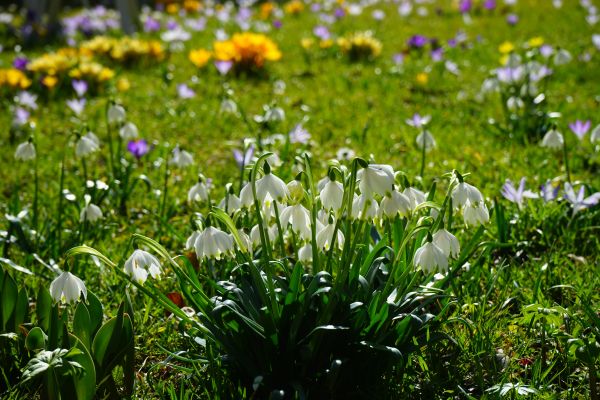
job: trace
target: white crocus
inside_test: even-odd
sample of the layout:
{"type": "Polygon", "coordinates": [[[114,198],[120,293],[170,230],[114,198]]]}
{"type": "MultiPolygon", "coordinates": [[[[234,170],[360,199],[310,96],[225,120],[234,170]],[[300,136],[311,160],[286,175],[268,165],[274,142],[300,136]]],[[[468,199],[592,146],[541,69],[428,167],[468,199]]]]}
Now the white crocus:
{"type": "Polygon", "coordinates": [[[23,161],[28,161],[32,160],[36,158],[36,150],[32,140],[27,141],[18,145],[14,154],[15,159],[23,161]]]}
{"type": "Polygon", "coordinates": [[[393,192],[387,194],[381,201],[380,205],[379,212],[380,217],[384,215],[388,217],[393,218],[399,215],[403,216],[407,216],[413,207],[412,206],[411,201],[408,196],[395,190],[391,191],[393,192]]]}
{"type": "Polygon", "coordinates": [[[283,201],[287,197],[289,196],[289,191],[285,182],[276,176],[270,173],[270,168],[266,168],[265,175],[261,178],[256,181],[256,195],[260,201],[264,201],[265,198],[268,194],[273,199],[279,202],[283,201]]]}
{"type": "Polygon", "coordinates": [[[124,265],[124,272],[133,280],[142,285],[146,281],[148,274],[155,279],[159,279],[162,272],[159,260],[151,254],[143,250],[136,249],[126,261],[124,265]]]}
{"type": "Polygon", "coordinates": [[[55,302],[70,303],[78,301],[83,294],[84,299],[87,299],[87,290],[84,283],[81,279],[67,271],[64,271],[55,279],[50,283],[50,292],[51,296],[55,302]]]}
{"type": "Polygon", "coordinates": [[[125,110],[121,105],[117,104],[111,104],[113,105],[109,106],[107,115],[109,124],[113,125],[122,123],[125,121],[125,117],[126,115],[125,110]]]}
{"type": "Polygon", "coordinates": [[[426,151],[428,151],[432,149],[436,146],[436,142],[434,137],[433,136],[428,130],[424,130],[416,137],[416,141],[418,148],[422,150],[424,146],[426,151]]]}
{"type": "Polygon", "coordinates": [[[198,259],[210,258],[221,259],[225,256],[233,252],[233,240],[228,234],[212,226],[209,226],[200,233],[197,238],[194,245],[198,259]]]}
{"type": "Polygon", "coordinates": [[[188,152],[182,149],[177,145],[173,150],[171,158],[168,163],[179,168],[184,168],[189,166],[194,163],[193,156],[188,152]]]}
{"type": "Polygon", "coordinates": [[[81,158],[85,157],[99,150],[99,145],[90,138],[86,136],[81,136],[76,143],[75,148],[75,153],[76,157],[81,158]]]}
{"type": "MultiPolygon", "coordinates": [[[[326,251],[330,249],[333,240],[335,228],[335,223],[329,223],[322,228],[317,234],[316,237],[317,247],[326,251]]],[[[338,229],[336,234],[336,238],[335,243],[341,251],[343,247],[344,243],[344,236],[340,229],[338,229]]]]}
{"type": "Polygon", "coordinates": [[[550,129],[544,136],[542,140],[541,146],[552,149],[563,149],[564,140],[563,136],[559,131],[555,129],[550,129]]]}
{"type": "Polygon", "coordinates": [[[200,201],[204,202],[208,200],[208,189],[206,185],[200,178],[199,181],[188,191],[187,198],[190,203],[194,202],[198,202],[200,201]]]}
{"type": "Polygon", "coordinates": [[[373,220],[377,215],[379,206],[376,200],[362,193],[359,197],[355,195],[353,202],[352,209],[352,216],[354,219],[373,220]]]}
{"type": "Polygon", "coordinates": [[[119,133],[120,136],[123,140],[128,141],[136,139],[139,135],[139,132],[137,126],[131,122],[127,122],[120,128],[119,133]]]}
{"type": "Polygon", "coordinates": [[[388,165],[370,164],[368,166],[358,171],[358,175],[360,192],[370,197],[374,194],[384,195],[388,192],[392,191],[394,182],[394,172],[392,167],[388,165]]]}
{"type": "Polygon", "coordinates": [[[341,183],[334,180],[327,179],[328,181],[324,185],[320,193],[320,197],[323,207],[327,210],[338,211],[342,206],[344,191],[343,187],[341,183]]]}
{"type": "Polygon", "coordinates": [[[416,250],[413,262],[415,267],[419,267],[426,273],[432,273],[438,271],[448,271],[448,260],[443,250],[433,242],[428,241],[416,250]]]}
{"type": "Polygon", "coordinates": [[[91,196],[86,193],[85,197],[85,205],[80,213],[80,222],[88,221],[93,223],[98,220],[103,218],[103,214],[99,207],[91,202],[91,196]]]}
{"type": "Polygon", "coordinates": [[[478,203],[473,203],[469,201],[465,206],[463,210],[463,215],[464,221],[467,226],[472,226],[484,224],[489,221],[489,212],[487,207],[483,201],[478,203]]]}
{"type": "Polygon", "coordinates": [[[437,245],[444,253],[448,257],[457,258],[460,252],[460,244],[457,238],[451,233],[445,229],[442,228],[436,232],[433,236],[433,243],[437,245]]]}
{"type": "Polygon", "coordinates": [[[281,213],[280,220],[282,228],[285,229],[289,224],[294,232],[298,233],[303,239],[310,239],[311,233],[310,213],[302,204],[287,206],[281,213]]]}
{"type": "Polygon", "coordinates": [[[465,182],[459,182],[454,188],[451,193],[452,203],[454,208],[458,209],[464,206],[469,202],[475,204],[477,204],[483,201],[483,197],[480,191],[476,187],[465,182]]]}

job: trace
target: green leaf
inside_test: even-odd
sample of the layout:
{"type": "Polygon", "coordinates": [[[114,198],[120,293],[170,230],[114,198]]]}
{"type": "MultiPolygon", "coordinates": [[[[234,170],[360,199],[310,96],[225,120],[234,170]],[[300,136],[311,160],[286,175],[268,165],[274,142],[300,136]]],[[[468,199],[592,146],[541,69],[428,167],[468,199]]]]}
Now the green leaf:
{"type": "Polygon", "coordinates": [[[48,332],[50,328],[53,301],[48,290],[43,286],[39,288],[36,304],[36,308],[37,324],[46,332],[48,332]]]}
{"type": "Polygon", "coordinates": [[[6,325],[9,320],[13,314],[15,309],[17,300],[18,290],[17,286],[13,278],[5,270],[4,276],[1,295],[1,299],[2,303],[0,306],[0,313],[2,326],[2,331],[5,331],[6,325]]]}
{"type": "Polygon", "coordinates": [[[79,302],[75,311],[73,319],[73,331],[75,335],[85,346],[85,347],[90,348],[93,327],[91,322],[90,315],[86,306],[83,302],[79,302]]]}
{"type": "Polygon", "coordinates": [[[95,294],[92,292],[88,291],[87,300],[87,310],[89,314],[91,327],[90,332],[90,338],[93,337],[102,324],[103,320],[103,309],[102,305],[95,294]]]}
{"type": "MultiPolygon", "coordinates": [[[[73,382],[76,394],[77,394],[76,398],[79,400],[90,400],[94,398],[96,393],[96,372],[94,362],[86,346],[74,335],[70,335],[71,342],[74,347],[80,350],[80,352],[71,356],[70,359],[80,364],[86,372],[81,376],[73,377],[73,382]]],[[[72,393],[64,393],[64,399],[71,397],[74,394],[72,393]]]]}
{"type": "Polygon", "coordinates": [[[33,351],[41,349],[45,349],[48,337],[40,327],[35,327],[30,330],[25,340],[25,346],[29,351],[33,351]]]}
{"type": "Polygon", "coordinates": [[[26,288],[22,288],[19,292],[15,309],[13,323],[15,332],[19,326],[26,322],[28,316],[29,310],[29,303],[28,294],[26,288]]]}

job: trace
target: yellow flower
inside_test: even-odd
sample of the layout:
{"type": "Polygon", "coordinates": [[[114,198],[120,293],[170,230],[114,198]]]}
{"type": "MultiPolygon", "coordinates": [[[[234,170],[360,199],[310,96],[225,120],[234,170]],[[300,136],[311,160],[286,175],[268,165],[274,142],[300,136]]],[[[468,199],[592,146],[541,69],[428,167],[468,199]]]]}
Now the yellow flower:
{"type": "Polygon", "coordinates": [[[505,65],[507,64],[510,57],[509,54],[504,54],[506,55],[501,56],[499,60],[501,65],[505,65]]]}
{"type": "Polygon", "coordinates": [[[314,42],[314,39],[310,38],[304,38],[302,39],[301,40],[301,45],[304,49],[308,49],[313,46],[314,42]]]}
{"type": "Polygon", "coordinates": [[[190,51],[188,58],[196,67],[201,68],[205,66],[207,64],[211,57],[211,52],[208,51],[204,49],[196,49],[198,50],[194,50],[190,51]]]}
{"type": "Polygon", "coordinates": [[[285,5],[284,9],[286,13],[291,14],[298,14],[304,10],[304,4],[299,0],[292,0],[285,5]]]}
{"type": "Polygon", "coordinates": [[[185,0],[183,4],[184,9],[188,12],[198,12],[202,7],[201,3],[199,1],[193,0],[185,0]]]}
{"type": "Polygon", "coordinates": [[[500,53],[505,54],[506,54],[510,53],[514,51],[515,47],[512,42],[506,41],[499,46],[499,49],[500,53]]]}
{"type": "Polygon", "coordinates": [[[338,39],[338,43],[343,53],[347,54],[351,60],[366,59],[376,57],[381,53],[382,45],[380,41],[372,37],[372,32],[357,32],[345,37],[338,39]]]}
{"type": "Polygon", "coordinates": [[[167,5],[166,9],[167,13],[172,14],[176,14],[179,10],[179,5],[175,3],[171,3],[167,5]]]}
{"type": "Polygon", "coordinates": [[[129,90],[131,85],[130,84],[129,80],[126,78],[124,77],[117,80],[116,87],[118,91],[123,92],[129,90]]]}
{"type": "Polygon", "coordinates": [[[274,4],[270,2],[264,2],[260,7],[260,18],[262,19],[266,19],[270,16],[274,9],[274,4]]]}
{"type": "Polygon", "coordinates": [[[416,75],[416,81],[419,85],[423,86],[427,85],[428,81],[428,74],[424,72],[422,72],[416,75]]]}
{"type": "Polygon", "coordinates": [[[0,88],[3,86],[7,86],[11,88],[15,88],[24,89],[28,88],[31,84],[31,82],[23,72],[17,69],[11,68],[9,69],[0,69],[0,88]]]}
{"type": "Polygon", "coordinates": [[[58,81],[58,80],[55,76],[51,75],[46,75],[42,80],[42,84],[50,89],[52,89],[57,85],[58,81]]]}
{"type": "Polygon", "coordinates": [[[543,37],[539,36],[531,38],[528,42],[528,45],[531,47],[539,47],[543,45],[544,44],[544,40],[543,37]]]}
{"type": "Polygon", "coordinates": [[[320,48],[323,49],[329,48],[333,46],[334,42],[332,39],[323,39],[325,40],[321,40],[319,44],[320,48]]]}
{"type": "Polygon", "coordinates": [[[223,61],[232,61],[237,67],[248,68],[260,68],[264,66],[265,61],[277,61],[281,59],[282,55],[276,44],[269,38],[262,34],[247,32],[234,34],[230,40],[218,41],[213,44],[213,55],[216,60],[223,61]]]}

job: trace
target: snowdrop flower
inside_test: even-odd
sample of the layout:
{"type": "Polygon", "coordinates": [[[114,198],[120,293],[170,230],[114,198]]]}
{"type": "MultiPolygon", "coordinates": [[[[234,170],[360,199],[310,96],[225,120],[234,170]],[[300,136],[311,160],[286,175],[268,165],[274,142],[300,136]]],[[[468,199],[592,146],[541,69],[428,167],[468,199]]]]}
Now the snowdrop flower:
{"type": "Polygon", "coordinates": [[[194,249],[194,247],[196,240],[198,237],[200,233],[199,231],[195,231],[187,238],[185,246],[185,250],[190,250],[194,249]]]}
{"type": "Polygon", "coordinates": [[[311,234],[310,212],[302,205],[298,204],[296,205],[288,206],[281,212],[280,219],[281,225],[284,229],[290,224],[294,232],[299,233],[302,238],[310,240],[311,234]]]}
{"type": "MultiPolygon", "coordinates": [[[[238,229],[238,234],[241,241],[246,251],[251,254],[253,253],[253,244],[251,239],[250,236],[240,229],[238,229]]],[[[231,235],[232,239],[233,241],[233,235],[231,235]]]]}
{"type": "Polygon", "coordinates": [[[235,148],[233,151],[234,158],[239,169],[241,169],[249,165],[252,161],[254,154],[255,150],[255,146],[252,144],[247,147],[245,151],[243,152],[235,148]]]}
{"type": "Polygon", "coordinates": [[[269,164],[265,161],[264,169],[265,175],[256,181],[256,193],[259,200],[263,202],[268,193],[275,201],[280,202],[289,196],[289,191],[284,181],[271,173],[271,169],[269,164]]]}
{"type": "Polygon", "coordinates": [[[369,164],[368,166],[360,170],[357,177],[360,180],[359,184],[360,192],[365,195],[371,197],[375,194],[384,195],[393,190],[394,178],[394,172],[392,167],[388,165],[378,164],[369,164]]]}
{"type": "Polygon", "coordinates": [[[323,186],[320,192],[319,196],[322,204],[326,211],[338,211],[342,206],[344,192],[343,185],[335,180],[331,180],[330,178],[326,178],[327,182],[323,186]]]}
{"type": "Polygon", "coordinates": [[[285,113],[282,108],[278,107],[269,107],[266,111],[264,117],[264,122],[274,122],[283,121],[285,118],[285,113]]]}
{"type": "Polygon", "coordinates": [[[245,208],[249,208],[253,206],[254,204],[254,198],[252,190],[252,186],[250,182],[247,182],[241,190],[240,193],[241,206],[245,208]]]}
{"type": "Polygon", "coordinates": [[[125,110],[122,105],[116,104],[111,104],[108,109],[107,116],[109,124],[114,125],[123,123],[125,120],[126,115],[125,110]]]}
{"type": "Polygon", "coordinates": [[[238,110],[237,105],[233,100],[229,99],[223,99],[220,105],[220,112],[226,114],[237,114],[238,110]]]}
{"type": "Polygon", "coordinates": [[[179,168],[184,168],[189,166],[194,163],[193,156],[187,151],[182,149],[177,145],[173,150],[171,158],[168,163],[175,166],[179,168]]]}
{"type": "Polygon", "coordinates": [[[194,245],[198,259],[213,258],[220,260],[225,255],[227,255],[233,252],[233,239],[226,233],[212,226],[209,226],[202,231],[197,237],[194,245]]]}
{"type": "Polygon", "coordinates": [[[379,212],[380,217],[384,215],[390,218],[395,218],[399,213],[402,217],[408,215],[413,208],[410,200],[405,194],[401,193],[394,189],[391,193],[386,194],[382,200],[381,200],[379,212]]]}
{"type": "Polygon", "coordinates": [[[600,141],[600,125],[599,125],[595,127],[591,134],[590,139],[591,143],[593,143],[593,144],[599,141],[600,141]]]}
{"type": "Polygon", "coordinates": [[[81,279],[67,271],[64,271],[55,279],[50,283],[50,292],[51,296],[55,302],[69,303],[78,302],[82,294],[86,300],[87,298],[87,290],[84,283],[81,279]]]}
{"type": "Polygon", "coordinates": [[[159,279],[162,272],[160,263],[156,257],[144,250],[136,249],[126,261],[124,265],[124,271],[131,279],[140,284],[144,284],[147,279],[149,273],[153,279],[159,279]]]}
{"type": "Polygon", "coordinates": [[[379,206],[376,200],[371,197],[364,194],[359,195],[361,196],[354,196],[352,207],[352,218],[365,220],[369,219],[370,220],[374,219],[377,215],[379,206]]]}
{"type": "Polygon", "coordinates": [[[423,130],[416,138],[416,142],[419,148],[422,149],[425,147],[425,150],[428,151],[432,149],[436,146],[436,142],[435,139],[431,133],[427,130],[423,130]]]}
{"type": "MultiPolygon", "coordinates": [[[[330,249],[333,239],[335,228],[335,224],[331,221],[319,231],[316,236],[317,247],[327,251],[330,249]]],[[[343,249],[344,241],[344,236],[341,230],[338,228],[336,235],[336,239],[335,243],[341,251],[343,249]]]]}
{"type": "Polygon", "coordinates": [[[581,140],[582,140],[585,135],[589,130],[591,126],[591,122],[590,120],[586,120],[585,122],[580,120],[576,120],[575,122],[569,124],[569,127],[574,134],[581,140]]]}
{"type": "Polygon", "coordinates": [[[572,56],[567,50],[563,49],[559,49],[555,54],[553,60],[554,64],[558,66],[563,65],[568,63],[572,60],[572,56]]]}
{"type": "Polygon", "coordinates": [[[304,189],[301,182],[298,180],[293,180],[287,184],[287,187],[290,194],[289,196],[290,200],[294,202],[301,202],[304,196],[304,189]]]}
{"type": "Polygon", "coordinates": [[[81,158],[85,157],[99,150],[99,146],[94,140],[87,136],[81,136],[76,143],[75,152],[76,157],[81,158]]]}
{"type": "Polygon", "coordinates": [[[203,177],[199,177],[198,181],[188,192],[187,198],[189,203],[201,201],[208,201],[208,188],[204,181],[203,177]]]}
{"type": "Polygon", "coordinates": [[[139,136],[139,132],[137,126],[131,122],[127,122],[120,128],[119,133],[120,137],[124,140],[128,141],[136,139],[139,136]]]}
{"type": "Polygon", "coordinates": [[[413,210],[418,206],[426,201],[426,197],[424,192],[423,192],[418,189],[412,187],[408,187],[403,190],[402,194],[404,194],[410,201],[412,211],[413,210]]]}
{"type": "MultiPolygon", "coordinates": [[[[260,228],[259,225],[255,225],[252,229],[250,233],[250,238],[254,246],[257,246],[261,244],[260,232],[260,228]]],[[[268,227],[267,226],[266,231],[269,241],[272,241],[276,239],[278,231],[278,229],[276,225],[272,226],[268,227]]]]}
{"type": "Polygon", "coordinates": [[[518,110],[523,108],[525,105],[522,99],[518,97],[512,96],[507,100],[507,107],[509,110],[514,112],[518,110]]]}
{"type": "Polygon", "coordinates": [[[573,209],[573,215],[574,215],[583,210],[592,207],[600,202],[600,192],[595,193],[586,198],[585,195],[585,186],[581,186],[577,194],[576,195],[571,183],[565,183],[564,188],[564,198],[572,205],[573,209]]]}
{"type": "Polygon", "coordinates": [[[18,145],[14,154],[15,160],[28,161],[32,160],[36,158],[36,150],[31,138],[26,142],[22,143],[18,145]]]}
{"type": "Polygon", "coordinates": [[[520,210],[522,208],[524,199],[527,198],[538,198],[539,196],[535,193],[529,190],[525,190],[526,177],[522,177],[520,181],[519,187],[515,188],[514,184],[507,178],[502,188],[501,193],[506,199],[517,204],[520,210]]]}
{"type": "Polygon", "coordinates": [[[239,198],[234,193],[230,193],[222,199],[218,206],[221,209],[225,211],[230,215],[241,209],[241,202],[239,198]]]}
{"type": "Polygon", "coordinates": [[[447,229],[442,228],[435,233],[432,238],[432,242],[440,248],[444,253],[446,257],[457,258],[460,252],[460,245],[458,240],[453,234],[446,230],[447,229]]]}
{"type": "Polygon", "coordinates": [[[312,248],[311,244],[307,243],[298,250],[298,258],[300,262],[307,263],[311,263],[313,259],[312,248]]]}
{"type": "Polygon", "coordinates": [[[336,158],[339,160],[344,161],[348,161],[352,160],[355,156],[355,152],[351,149],[346,147],[341,147],[336,153],[336,158]]]}
{"type": "Polygon", "coordinates": [[[562,149],[564,144],[564,139],[561,133],[554,128],[548,131],[544,136],[542,140],[541,146],[555,150],[556,149],[562,149]]]}
{"type": "Polygon", "coordinates": [[[485,224],[489,221],[489,212],[487,207],[483,201],[478,203],[473,203],[469,201],[465,205],[463,211],[463,217],[464,221],[467,226],[473,226],[485,224]]]}
{"type": "Polygon", "coordinates": [[[456,210],[464,206],[469,202],[473,204],[477,204],[483,202],[483,197],[480,191],[475,187],[465,182],[459,182],[452,191],[451,196],[453,205],[456,210]]]}
{"type": "Polygon", "coordinates": [[[420,267],[424,273],[432,273],[438,271],[448,271],[448,260],[446,255],[440,247],[431,241],[431,236],[427,242],[416,250],[413,261],[414,267],[420,267]]]}
{"type": "Polygon", "coordinates": [[[86,193],[85,197],[85,204],[84,208],[80,211],[80,222],[88,221],[93,223],[98,220],[103,218],[103,213],[97,205],[91,203],[91,196],[86,193]]]}

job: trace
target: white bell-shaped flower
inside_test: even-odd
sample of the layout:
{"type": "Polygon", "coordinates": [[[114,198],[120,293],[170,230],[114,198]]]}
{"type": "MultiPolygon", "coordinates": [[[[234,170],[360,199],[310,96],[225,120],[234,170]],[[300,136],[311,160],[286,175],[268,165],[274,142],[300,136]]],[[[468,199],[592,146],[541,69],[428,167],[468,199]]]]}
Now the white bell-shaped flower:
{"type": "Polygon", "coordinates": [[[590,140],[593,144],[599,141],[600,141],[600,125],[597,125],[591,133],[590,140]]]}
{"type": "Polygon", "coordinates": [[[193,156],[185,150],[183,150],[177,145],[173,150],[171,158],[168,163],[179,168],[184,168],[194,164],[193,156]]]}
{"type": "Polygon", "coordinates": [[[369,164],[368,166],[358,171],[359,187],[361,193],[370,197],[374,194],[384,195],[388,192],[392,192],[394,181],[394,171],[392,167],[388,165],[376,164],[369,164]]]}
{"type": "Polygon", "coordinates": [[[202,231],[197,237],[194,245],[198,259],[211,258],[219,260],[233,252],[233,240],[228,234],[212,226],[209,226],[202,231]]]}
{"type": "Polygon", "coordinates": [[[280,202],[286,199],[289,195],[289,191],[285,182],[270,172],[270,168],[268,164],[269,163],[265,163],[265,175],[261,178],[256,181],[256,195],[260,201],[264,201],[265,197],[269,194],[273,200],[280,202]]]}
{"type": "Polygon", "coordinates": [[[200,178],[199,181],[193,186],[192,186],[188,192],[187,197],[188,202],[192,203],[193,202],[200,202],[200,201],[204,202],[208,200],[208,189],[207,185],[200,178]]]}
{"type": "MultiPolygon", "coordinates": [[[[253,245],[257,246],[261,245],[261,239],[260,234],[259,225],[255,225],[251,230],[250,234],[250,238],[253,245]]],[[[278,232],[276,224],[266,228],[267,235],[270,242],[271,242],[276,239],[278,232]]]]}
{"type": "Polygon", "coordinates": [[[64,271],[55,279],[50,283],[50,292],[51,296],[55,302],[70,303],[78,301],[83,294],[84,299],[87,299],[87,290],[84,283],[81,279],[67,271],[64,271]]]}
{"type": "Polygon", "coordinates": [[[324,209],[328,211],[338,211],[342,206],[344,192],[343,185],[339,182],[327,178],[327,183],[324,184],[320,192],[320,198],[324,209]]]}
{"type": "MultiPolygon", "coordinates": [[[[243,230],[239,229],[238,232],[239,237],[244,247],[247,251],[248,253],[252,254],[253,252],[253,243],[249,235],[244,232],[243,230]]],[[[233,241],[233,235],[231,235],[233,241]]]]}
{"type": "Polygon", "coordinates": [[[474,226],[484,224],[489,221],[489,212],[487,207],[483,201],[478,203],[473,203],[469,201],[465,206],[463,210],[463,217],[464,221],[467,226],[474,226]]]}
{"type": "Polygon", "coordinates": [[[225,211],[229,214],[232,214],[241,209],[241,202],[239,198],[234,194],[229,193],[226,197],[225,197],[221,200],[218,206],[221,209],[225,211]]]}
{"type": "Polygon", "coordinates": [[[113,104],[109,106],[107,116],[109,124],[113,125],[118,124],[120,124],[124,122],[126,117],[125,109],[121,105],[117,104],[113,104]]]}
{"type": "Polygon", "coordinates": [[[422,150],[424,146],[426,151],[430,151],[432,149],[436,146],[436,142],[434,137],[433,136],[428,130],[424,130],[416,137],[416,141],[418,148],[422,150]]]}
{"type": "Polygon", "coordinates": [[[448,259],[443,250],[433,242],[428,241],[417,249],[414,256],[413,263],[415,267],[419,267],[426,273],[432,273],[438,271],[448,271],[448,259]]]}
{"type": "Polygon", "coordinates": [[[32,140],[27,141],[18,145],[14,154],[15,160],[28,161],[32,160],[36,158],[36,150],[32,140]]]}
{"type": "Polygon", "coordinates": [[[75,153],[76,157],[81,158],[85,157],[99,150],[99,145],[87,136],[81,136],[77,141],[75,147],[75,153]]]}
{"type": "Polygon", "coordinates": [[[564,139],[562,134],[558,130],[554,129],[550,129],[544,136],[542,140],[541,146],[552,149],[562,149],[564,144],[564,139]]]}
{"type": "Polygon", "coordinates": [[[403,190],[402,194],[404,194],[410,201],[412,211],[413,210],[418,206],[426,201],[426,194],[418,189],[412,187],[408,187],[403,190]]]}
{"type": "Polygon", "coordinates": [[[139,132],[137,127],[135,124],[131,122],[127,122],[120,128],[119,133],[120,136],[123,140],[128,141],[136,139],[139,136],[139,132]]]}
{"type": "Polygon", "coordinates": [[[465,182],[459,182],[453,189],[451,195],[453,206],[454,208],[458,209],[464,206],[469,202],[477,204],[478,203],[483,202],[483,197],[480,191],[476,187],[465,182]]]}
{"type": "Polygon", "coordinates": [[[251,208],[254,204],[254,198],[252,190],[252,186],[250,182],[244,185],[240,192],[240,199],[242,207],[247,208],[251,208]]]}
{"type": "Polygon", "coordinates": [[[88,221],[93,223],[98,220],[103,218],[103,213],[97,205],[91,203],[91,196],[86,193],[85,197],[85,205],[80,213],[80,222],[88,221]]]}
{"type": "Polygon", "coordinates": [[[378,212],[379,206],[376,200],[362,193],[359,197],[355,195],[353,202],[352,209],[352,218],[357,219],[368,220],[372,220],[377,216],[378,212]]]}
{"type": "Polygon", "coordinates": [[[195,231],[187,238],[185,246],[185,250],[190,250],[194,249],[195,243],[200,233],[199,231],[195,231]]]}
{"type": "Polygon", "coordinates": [[[298,249],[298,257],[299,261],[305,264],[309,264],[312,263],[313,259],[312,247],[310,243],[305,244],[305,245],[298,249]]]}
{"type": "Polygon", "coordinates": [[[143,250],[136,249],[126,261],[124,265],[124,272],[133,280],[140,284],[144,284],[147,279],[148,274],[155,279],[159,279],[162,272],[159,260],[151,254],[143,250]]]}
{"type": "Polygon", "coordinates": [[[437,245],[444,253],[448,257],[457,258],[460,252],[460,244],[457,238],[447,230],[443,228],[436,231],[432,237],[433,239],[433,243],[437,245]]]}
{"type": "Polygon", "coordinates": [[[291,202],[301,202],[304,197],[304,189],[302,183],[298,180],[293,180],[287,184],[287,188],[289,192],[289,197],[291,202]]]}
{"type": "Polygon", "coordinates": [[[281,213],[280,218],[281,226],[285,229],[289,224],[294,232],[298,233],[304,239],[308,240],[311,236],[311,223],[309,211],[301,204],[287,206],[281,213]]]}
{"type": "MultiPolygon", "coordinates": [[[[316,236],[317,247],[326,251],[330,250],[333,239],[335,228],[335,223],[329,223],[319,230],[316,236]]],[[[336,238],[335,243],[340,250],[342,250],[344,243],[344,235],[340,229],[338,229],[336,234],[336,238]]]]}
{"type": "Polygon", "coordinates": [[[394,218],[398,215],[407,216],[413,208],[410,199],[405,194],[401,193],[396,190],[394,190],[387,194],[381,201],[379,211],[379,216],[381,217],[385,215],[390,218],[394,218]]]}

